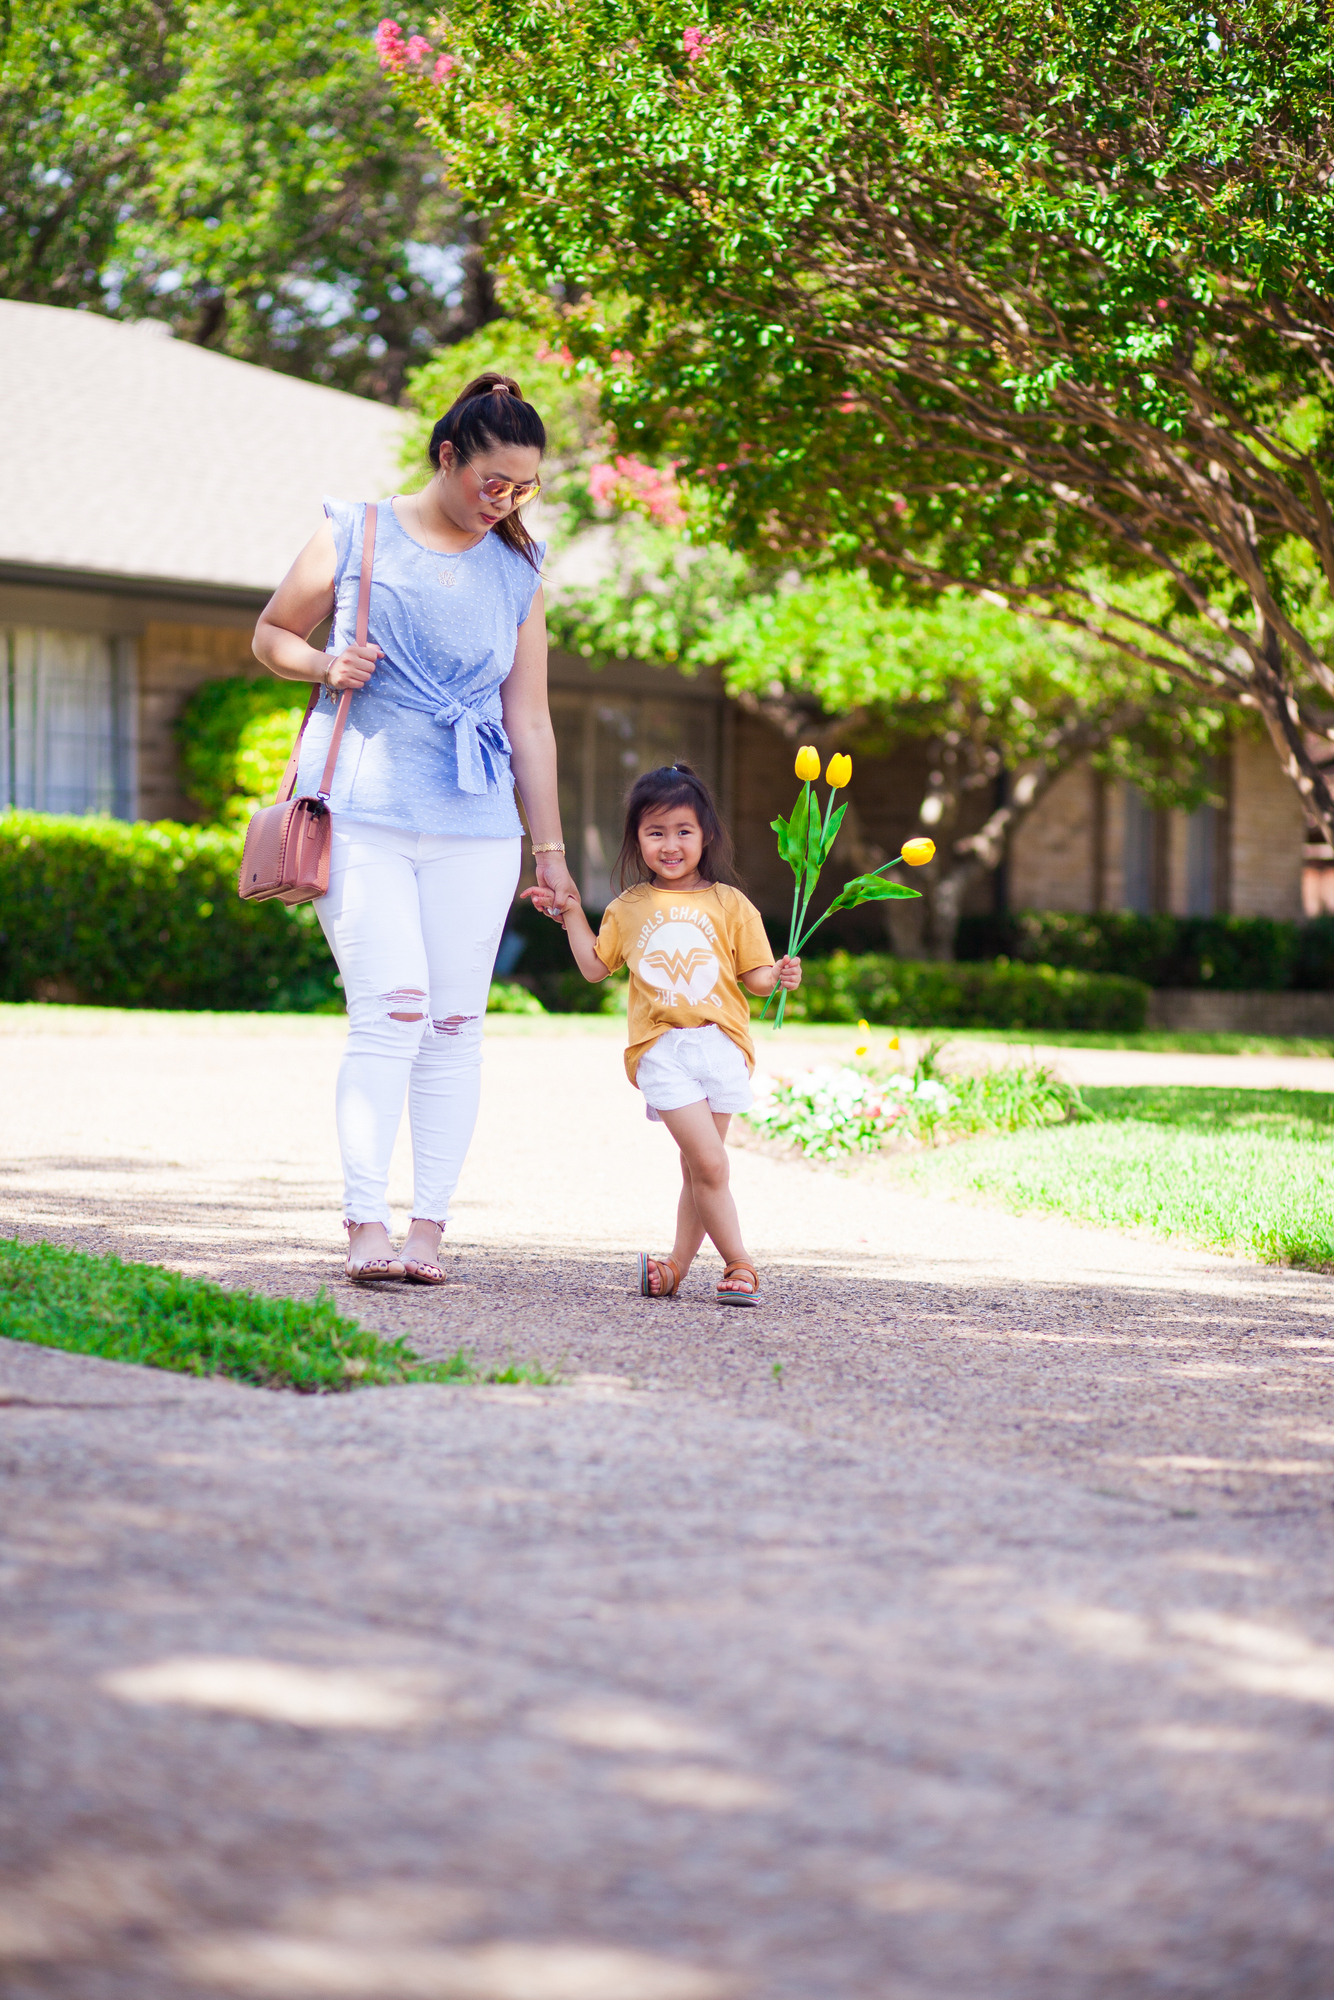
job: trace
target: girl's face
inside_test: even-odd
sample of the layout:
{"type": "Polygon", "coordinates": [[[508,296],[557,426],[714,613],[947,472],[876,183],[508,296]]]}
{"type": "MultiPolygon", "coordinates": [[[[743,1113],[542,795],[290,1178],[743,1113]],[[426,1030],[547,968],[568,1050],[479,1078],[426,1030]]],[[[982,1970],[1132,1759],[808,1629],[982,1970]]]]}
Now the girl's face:
{"type": "Polygon", "coordinates": [[[645,864],[659,881],[684,886],[693,886],[701,861],[704,844],[704,836],[695,812],[690,806],[673,806],[663,809],[652,809],[641,817],[638,829],[638,842],[645,864]]]}

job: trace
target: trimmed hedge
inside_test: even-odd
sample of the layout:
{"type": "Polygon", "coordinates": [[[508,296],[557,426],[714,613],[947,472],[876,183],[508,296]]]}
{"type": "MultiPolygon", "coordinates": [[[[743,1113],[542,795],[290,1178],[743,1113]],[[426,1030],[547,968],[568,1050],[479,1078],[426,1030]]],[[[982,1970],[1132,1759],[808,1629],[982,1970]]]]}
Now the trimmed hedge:
{"type": "Polygon", "coordinates": [[[966,917],[959,923],[955,950],[960,961],[990,960],[1003,956],[1027,964],[1042,964],[1094,973],[1119,972],[1156,987],[1207,987],[1221,991],[1329,990],[1334,987],[1334,918],[1323,917],[1302,925],[1264,918],[1182,917],[1111,912],[1093,914],[1023,911],[1003,915],[966,917]]]}
{"type": "Polygon", "coordinates": [[[5,812],[0,815],[0,1000],[54,999],[106,1006],[219,1010],[342,1011],[334,964],[311,906],[290,910],[277,903],[243,904],[235,892],[244,835],[229,829],[5,812]]]}
{"type": "Polygon", "coordinates": [[[788,1018],[854,1023],[861,1019],[895,1026],[1140,1031],[1144,1028],[1148,989],[1141,981],[1124,977],[1018,964],[972,964],[903,960],[879,953],[856,956],[839,952],[805,965],[802,986],[789,1004],[788,1018]]]}

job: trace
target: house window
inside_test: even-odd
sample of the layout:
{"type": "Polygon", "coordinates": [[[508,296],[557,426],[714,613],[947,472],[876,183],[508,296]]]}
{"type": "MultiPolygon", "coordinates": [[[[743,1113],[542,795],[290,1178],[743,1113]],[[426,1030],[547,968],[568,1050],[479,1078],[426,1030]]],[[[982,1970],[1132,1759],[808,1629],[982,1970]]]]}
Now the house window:
{"type": "Polygon", "coordinates": [[[556,690],[551,694],[551,712],[557,739],[560,805],[570,864],[587,906],[598,911],[618,892],[611,876],[621,844],[625,795],[639,772],[680,759],[691,764],[712,788],[717,786],[719,759],[719,705],[709,700],[566,693],[556,690]]]}
{"type": "Polygon", "coordinates": [[[134,665],[128,643],[93,634],[15,627],[0,629],[0,806],[72,815],[105,814],[130,819],[134,812],[134,665]]]}
{"type": "Polygon", "coordinates": [[[1157,907],[1156,882],[1158,871],[1157,815],[1147,798],[1133,785],[1126,783],[1123,788],[1124,818],[1123,867],[1124,907],[1131,912],[1148,915],[1157,907]]]}
{"type": "Polygon", "coordinates": [[[1212,916],[1218,908],[1218,875],[1219,813],[1212,805],[1205,804],[1192,811],[1186,819],[1187,839],[1187,914],[1193,916],[1212,916]]]}

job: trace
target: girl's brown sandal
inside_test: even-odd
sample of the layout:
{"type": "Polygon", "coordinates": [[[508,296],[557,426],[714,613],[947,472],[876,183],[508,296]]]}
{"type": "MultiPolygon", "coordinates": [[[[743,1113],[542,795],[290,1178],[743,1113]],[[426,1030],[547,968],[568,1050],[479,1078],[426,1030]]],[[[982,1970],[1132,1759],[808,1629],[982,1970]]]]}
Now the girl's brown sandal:
{"type": "Polygon", "coordinates": [[[640,1292],[642,1296],[661,1299],[673,1297],[679,1289],[682,1276],[680,1269],[671,1257],[655,1257],[647,1253],[639,1253],[640,1292]],[[653,1291],[651,1285],[651,1273],[655,1269],[659,1274],[659,1291],[653,1291]],[[668,1270],[671,1275],[671,1283],[666,1282],[668,1270]]]}
{"type": "Polygon", "coordinates": [[[724,1265],[723,1281],[717,1288],[716,1297],[719,1304],[749,1307],[758,1306],[761,1302],[759,1290],[758,1274],[753,1266],[743,1261],[738,1261],[724,1265]],[[748,1275],[751,1281],[751,1290],[743,1291],[727,1288],[726,1281],[739,1273],[748,1275]]]}

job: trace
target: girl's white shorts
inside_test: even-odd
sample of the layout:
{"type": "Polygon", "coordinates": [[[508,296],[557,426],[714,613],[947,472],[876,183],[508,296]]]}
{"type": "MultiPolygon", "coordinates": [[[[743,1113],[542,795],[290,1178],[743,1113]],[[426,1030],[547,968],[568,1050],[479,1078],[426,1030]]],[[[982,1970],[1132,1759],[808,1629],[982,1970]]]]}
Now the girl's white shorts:
{"type": "Polygon", "coordinates": [[[706,1100],[712,1112],[735,1113],[749,1110],[754,1100],[744,1053],[714,1024],[668,1031],[639,1059],[635,1081],[646,1099],[648,1120],[660,1123],[659,1113],[706,1100]]]}

